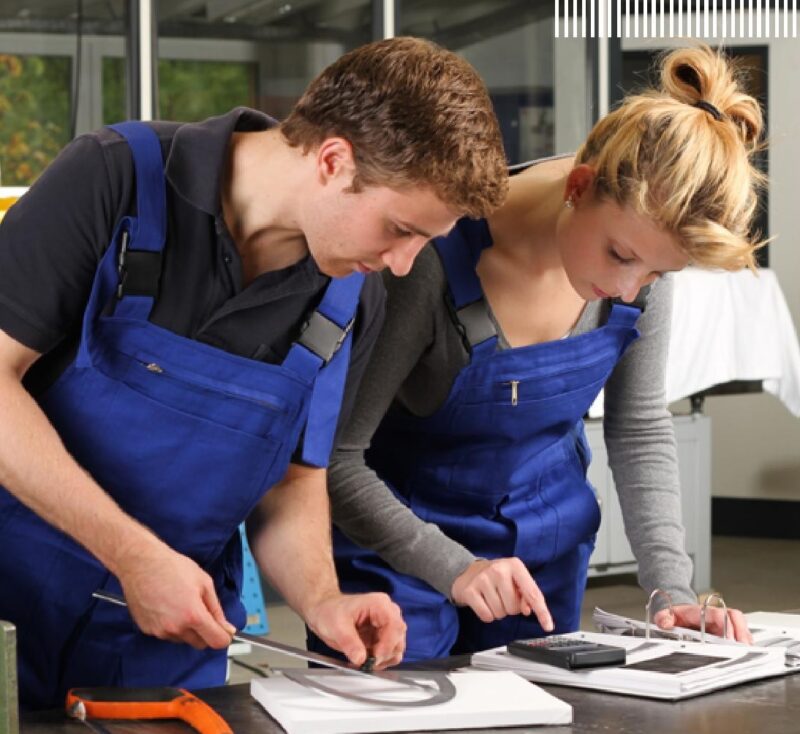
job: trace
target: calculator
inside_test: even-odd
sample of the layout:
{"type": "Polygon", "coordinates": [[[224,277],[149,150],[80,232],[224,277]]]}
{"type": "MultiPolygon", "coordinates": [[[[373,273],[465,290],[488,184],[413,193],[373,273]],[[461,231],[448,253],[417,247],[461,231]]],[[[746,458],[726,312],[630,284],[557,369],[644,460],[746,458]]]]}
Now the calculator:
{"type": "Polygon", "coordinates": [[[626,650],[622,647],[601,644],[575,638],[559,636],[513,641],[506,646],[509,654],[568,669],[580,669],[604,666],[624,665],[626,661],[626,650]]]}

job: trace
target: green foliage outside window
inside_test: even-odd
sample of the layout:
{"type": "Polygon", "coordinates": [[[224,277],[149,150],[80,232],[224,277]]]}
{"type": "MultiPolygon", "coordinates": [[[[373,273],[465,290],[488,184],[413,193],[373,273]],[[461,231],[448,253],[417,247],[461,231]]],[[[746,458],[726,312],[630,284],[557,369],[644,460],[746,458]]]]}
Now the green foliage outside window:
{"type": "Polygon", "coordinates": [[[255,106],[255,67],[250,64],[235,62],[169,60],[159,60],[159,118],[165,120],[196,121],[224,113],[238,105],[255,106]]]}
{"type": "MultiPolygon", "coordinates": [[[[187,121],[196,121],[221,114],[238,105],[255,106],[255,65],[236,62],[171,60],[163,59],[159,61],[159,118],[164,120],[187,121]]],[[[125,67],[123,58],[107,58],[103,62],[103,120],[105,124],[116,122],[125,118],[125,67]]]]}
{"type": "Polygon", "coordinates": [[[102,63],[102,120],[104,125],[111,124],[122,121],[128,118],[125,100],[127,91],[125,59],[105,56],[102,63]]]}
{"type": "MultiPolygon", "coordinates": [[[[70,57],[0,54],[0,184],[7,186],[30,186],[69,141],[72,71],[70,57]]],[[[238,105],[255,106],[256,65],[236,62],[161,60],[159,64],[160,119],[194,121],[222,113],[238,105]]],[[[103,62],[102,76],[103,92],[103,125],[127,118],[125,106],[125,59],[108,57],[103,62]]]]}
{"type": "Polygon", "coordinates": [[[5,186],[29,186],[69,140],[71,67],[71,59],[66,57],[0,54],[0,183],[5,186]]]}

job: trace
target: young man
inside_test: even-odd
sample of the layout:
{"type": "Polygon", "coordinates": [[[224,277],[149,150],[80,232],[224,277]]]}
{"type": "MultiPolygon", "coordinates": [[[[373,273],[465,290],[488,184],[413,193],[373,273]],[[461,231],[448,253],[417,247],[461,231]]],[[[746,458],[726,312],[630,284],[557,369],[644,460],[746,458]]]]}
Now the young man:
{"type": "Polygon", "coordinates": [[[404,275],[427,239],[447,232],[461,215],[484,216],[502,202],[507,187],[500,135],[485,88],[472,68],[456,56],[422,40],[393,38],[352,51],[320,74],[281,126],[261,113],[241,108],[199,124],[128,123],[74,140],[5,218],[0,233],[0,614],[18,625],[21,701],[28,706],[60,705],[66,688],[76,685],[175,685],[198,687],[222,683],[231,631],[245,622],[240,602],[241,552],[236,527],[247,517],[253,553],[264,573],[321,638],[359,664],[370,652],[384,665],[400,661],[405,628],[397,608],[384,594],[341,595],[331,559],[325,471],[337,423],[345,418],[383,317],[382,268],[404,275]],[[129,610],[92,599],[97,588],[124,594],[129,610]]]}

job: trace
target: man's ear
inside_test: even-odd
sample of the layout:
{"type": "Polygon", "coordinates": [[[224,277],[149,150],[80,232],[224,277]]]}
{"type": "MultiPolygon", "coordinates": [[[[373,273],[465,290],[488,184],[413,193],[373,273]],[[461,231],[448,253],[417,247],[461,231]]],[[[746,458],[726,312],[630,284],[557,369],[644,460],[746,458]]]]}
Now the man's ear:
{"type": "Polygon", "coordinates": [[[596,175],[595,170],[588,164],[583,163],[576,166],[569,173],[565,184],[564,197],[564,201],[571,201],[574,206],[584,195],[591,192],[596,175]]]}
{"type": "Polygon", "coordinates": [[[316,151],[316,170],[320,181],[323,185],[338,179],[345,178],[347,185],[351,183],[356,171],[355,162],[352,146],[349,141],[341,137],[332,137],[324,139],[316,151]]]}

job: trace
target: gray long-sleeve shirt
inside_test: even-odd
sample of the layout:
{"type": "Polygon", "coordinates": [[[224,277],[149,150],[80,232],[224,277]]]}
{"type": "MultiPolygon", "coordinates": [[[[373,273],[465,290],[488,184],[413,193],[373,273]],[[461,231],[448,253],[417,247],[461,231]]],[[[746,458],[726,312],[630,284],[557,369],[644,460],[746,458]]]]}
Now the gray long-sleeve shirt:
{"type": "MultiPolygon", "coordinates": [[[[421,252],[410,274],[402,278],[384,275],[388,298],[385,324],[359,388],[355,408],[344,430],[328,471],[334,523],[359,545],[372,549],[397,570],[421,578],[449,598],[454,580],[476,559],[471,552],[445,535],[437,526],[423,521],[397,499],[388,487],[366,463],[364,454],[374,433],[391,404],[418,416],[429,416],[443,404],[459,371],[468,363],[468,355],[445,304],[446,279],[440,259],[431,245],[421,252]]],[[[626,533],[639,565],[639,582],[648,594],[656,587],[669,592],[674,603],[696,602],[691,586],[692,564],[684,549],[684,531],[681,519],[679,476],[672,420],[665,401],[665,370],[672,300],[672,282],[668,275],[654,284],[637,325],[642,335],[628,350],[614,370],[605,387],[604,435],[611,467],[621,505],[626,533]]],[[[570,335],[585,333],[607,322],[609,303],[598,301],[588,303],[570,335]]],[[[510,348],[498,324],[499,348],[510,348]]]]}

